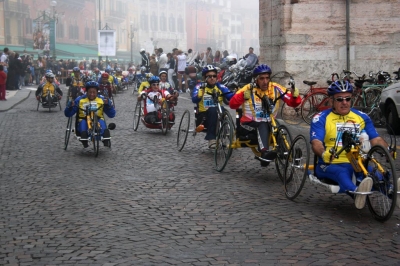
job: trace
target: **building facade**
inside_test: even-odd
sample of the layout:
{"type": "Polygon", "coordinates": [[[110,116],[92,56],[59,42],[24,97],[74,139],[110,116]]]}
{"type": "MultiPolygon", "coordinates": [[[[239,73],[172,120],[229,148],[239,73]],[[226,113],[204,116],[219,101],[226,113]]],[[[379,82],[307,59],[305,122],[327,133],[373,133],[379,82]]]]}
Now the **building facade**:
{"type": "Polygon", "coordinates": [[[262,0],[260,4],[260,60],[271,65],[274,72],[281,71],[287,71],[300,79],[318,81],[319,85],[326,86],[326,80],[330,78],[331,73],[336,72],[340,73],[344,68],[361,74],[383,70],[391,73],[399,68],[400,64],[400,2],[396,0],[371,0],[367,1],[349,0],[262,0]]]}

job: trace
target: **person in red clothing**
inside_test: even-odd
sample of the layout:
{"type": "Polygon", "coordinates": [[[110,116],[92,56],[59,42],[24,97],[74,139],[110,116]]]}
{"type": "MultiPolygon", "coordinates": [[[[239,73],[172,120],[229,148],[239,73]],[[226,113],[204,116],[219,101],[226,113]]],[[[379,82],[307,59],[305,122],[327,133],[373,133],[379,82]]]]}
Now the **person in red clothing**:
{"type": "MultiPolygon", "coordinates": [[[[286,88],[274,82],[270,82],[271,70],[269,66],[263,64],[256,67],[253,71],[253,76],[255,84],[252,83],[248,84],[238,91],[230,100],[229,105],[232,109],[242,108],[242,116],[240,120],[241,127],[250,132],[252,131],[256,131],[261,158],[271,161],[275,159],[277,155],[275,151],[269,151],[269,140],[270,128],[268,124],[270,120],[270,117],[265,117],[265,113],[262,106],[263,99],[267,101],[272,105],[275,99],[281,96],[283,101],[289,106],[294,107],[298,106],[301,102],[298,89],[294,89],[290,92],[286,93],[286,88]]],[[[261,162],[261,166],[267,166],[269,162],[261,162]]]]}
{"type": "Polygon", "coordinates": [[[5,101],[6,101],[6,85],[7,75],[4,71],[4,66],[2,65],[0,65],[0,100],[5,101]]]}

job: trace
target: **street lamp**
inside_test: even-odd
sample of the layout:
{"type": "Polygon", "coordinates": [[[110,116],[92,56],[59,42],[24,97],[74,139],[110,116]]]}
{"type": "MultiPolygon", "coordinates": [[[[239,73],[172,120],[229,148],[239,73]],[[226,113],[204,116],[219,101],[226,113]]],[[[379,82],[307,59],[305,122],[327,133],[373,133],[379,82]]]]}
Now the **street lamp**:
{"type": "Polygon", "coordinates": [[[52,53],[53,59],[54,61],[56,58],[56,11],[55,9],[57,5],[57,1],[54,0],[50,2],[50,6],[52,7],[52,13],[50,30],[51,36],[50,45],[52,49],[52,53]]]}
{"type": "Polygon", "coordinates": [[[130,48],[131,62],[133,65],[133,42],[134,34],[133,21],[130,21],[130,48]]]}

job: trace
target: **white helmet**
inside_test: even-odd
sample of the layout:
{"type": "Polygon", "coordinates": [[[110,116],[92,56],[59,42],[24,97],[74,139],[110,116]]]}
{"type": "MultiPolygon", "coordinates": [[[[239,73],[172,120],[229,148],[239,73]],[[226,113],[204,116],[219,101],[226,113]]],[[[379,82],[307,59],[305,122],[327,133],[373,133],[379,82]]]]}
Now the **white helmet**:
{"type": "Polygon", "coordinates": [[[140,53],[145,52],[145,50],[146,49],[142,48],[140,49],[140,53]]]}
{"type": "Polygon", "coordinates": [[[229,65],[236,64],[237,63],[237,59],[233,56],[228,56],[227,55],[226,60],[229,65]]]}

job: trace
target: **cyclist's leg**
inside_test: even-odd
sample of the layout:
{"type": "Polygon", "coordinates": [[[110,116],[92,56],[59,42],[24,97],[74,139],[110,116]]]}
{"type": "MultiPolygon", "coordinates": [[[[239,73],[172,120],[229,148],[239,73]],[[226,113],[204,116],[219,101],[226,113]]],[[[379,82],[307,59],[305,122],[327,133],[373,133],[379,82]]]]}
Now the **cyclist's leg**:
{"type": "MultiPolygon", "coordinates": [[[[80,133],[81,138],[84,139],[88,139],[88,130],[87,121],[84,119],[79,122],[78,129],[80,133]]],[[[81,140],[82,143],[85,148],[88,147],[88,141],[86,140],[81,140]]]]}
{"type": "Polygon", "coordinates": [[[316,174],[319,179],[324,179],[324,178],[332,180],[338,183],[340,188],[339,193],[343,193],[347,191],[356,191],[356,185],[352,181],[352,176],[354,171],[350,163],[336,164],[330,164],[330,165],[318,163],[318,164],[315,170],[316,174]]]}
{"type": "Polygon", "coordinates": [[[217,107],[211,107],[207,109],[206,114],[206,119],[204,123],[204,124],[207,129],[207,133],[205,139],[208,140],[215,140],[216,138],[216,130],[217,126],[218,114],[217,107]]]}

